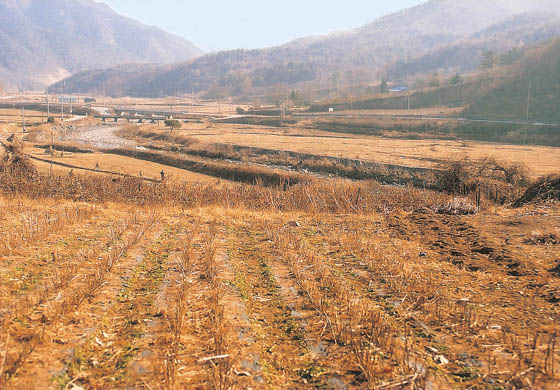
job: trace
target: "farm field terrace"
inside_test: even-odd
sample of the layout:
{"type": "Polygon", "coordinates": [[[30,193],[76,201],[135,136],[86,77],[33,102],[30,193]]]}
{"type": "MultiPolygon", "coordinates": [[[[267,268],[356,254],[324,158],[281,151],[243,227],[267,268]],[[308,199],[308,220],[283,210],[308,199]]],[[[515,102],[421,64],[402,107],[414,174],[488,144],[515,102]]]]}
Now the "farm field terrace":
{"type": "MultiPolygon", "coordinates": [[[[435,214],[434,206],[451,198],[414,189],[362,188],[363,209],[354,209],[355,187],[295,187],[285,193],[251,186],[231,184],[204,198],[208,205],[190,206],[192,195],[181,201],[141,205],[135,202],[73,201],[55,197],[0,196],[1,243],[0,250],[0,340],[2,389],[52,388],[225,389],[242,388],[265,389],[371,389],[375,388],[502,389],[524,388],[557,389],[560,379],[558,337],[560,281],[557,238],[560,234],[560,207],[556,204],[530,205],[516,209],[491,207],[475,215],[465,216],[435,214]],[[333,203],[331,212],[324,209],[327,199],[333,203]]],[[[84,187],[105,179],[93,176],[63,177],[58,184],[43,184],[63,191],[65,185],[84,187]]],[[[99,183],[107,194],[121,187],[107,179],[99,183]]]]}
{"type": "Polygon", "coordinates": [[[27,151],[30,156],[40,159],[42,161],[34,161],[39,170],[44,173],[48,173],[52,170],[59,173],[81,172],[91,170],[97,170],[101,172],[113,172],[116,174],[129,175],[154,180],[161,180],[160,172],[163,170],[167,180],[185,182],[218,183],[218,179],[213,177],[181,169],[146,161],[140,161],[136,159],[124,156],[120,156],[104,153],[98,151],[94,153],[77,153],[57,151],[52,155],[43,149],[34,148],[27,151]],[[57,163],[66,165],[67,166],[57,165],[57,163]],[[49,164],[51,160],[54,164],[49,164]]]}

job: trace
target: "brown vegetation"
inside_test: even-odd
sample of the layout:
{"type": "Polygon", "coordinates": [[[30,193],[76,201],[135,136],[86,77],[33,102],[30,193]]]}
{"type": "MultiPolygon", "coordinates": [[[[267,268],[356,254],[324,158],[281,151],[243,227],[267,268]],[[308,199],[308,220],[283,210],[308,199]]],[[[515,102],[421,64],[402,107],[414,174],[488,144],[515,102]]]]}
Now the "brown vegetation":
{"type": "Polygon", "coordinates": [[[556,201],[560,200],[560,176],[554,175],[542,178],[528,188],[521,198],[520,198],[515,202],[515,206],[519,207],[527,204],[551,201],[556,201]]]}
{"type": "Polygon", "coordinates": [[[522,170],[490,161],[479,163],[465,160],[446,166],[440,183],[449,193],[409,187],[383,186],[373,181],[351,182],[315,179],[287,186],[280,182],[266,187],[261,183],[154,183],[131,177],[115,178],[81,174],[48,175],[38,172],[17,147],[9,145],[0,165],[0,221],[4,244],[0,252],[0,387],[9,389],[44,388],[233,389],[430,389],[513,389],[522,388],[555,389],[560,381],[558,338],[560,284],[557,275],[557,245],[548,241],[557,228],[558,204],[551,202],[520,210],[485,206],[478,211],[476,186],[498,182],[513,189],[523,184],[522,170]],[[531,234],[543,225],[551,227],[544,234],[531,234]]]}

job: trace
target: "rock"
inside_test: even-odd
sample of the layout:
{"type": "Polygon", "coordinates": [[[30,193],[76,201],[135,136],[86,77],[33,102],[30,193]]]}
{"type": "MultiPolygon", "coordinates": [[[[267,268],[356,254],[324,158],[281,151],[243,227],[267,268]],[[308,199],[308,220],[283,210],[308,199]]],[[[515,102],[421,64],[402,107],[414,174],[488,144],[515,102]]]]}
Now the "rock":
{"type": "Polygon", "coordinates": [[[428,255],[424,252],[420,252],[419,255],[419,257],[425,257],[428,255]]]}
{"type": "Polygon", "coordinates": [[[434,361],[438,364],[442,365],[446,365],[449,364],[449,360],[442,355],[438,355],[434,357],[434,361]]]}
{"type": "Polygon", "coordinates": [[[433,347],[428,346],[427,348],[426,346],[426,349],[428,352],[437,353],[439,352],[439,350],[433,347]]]}
{"type": "Polygon", "coordinates": [[[493,330],[500,330],[503,328],[499,325],[491,325],[489,328],[493,330]]]}
{"type": "Polygon", "coordinates": [[[291,221],[287,223],[286,226],[291,227],[299,227],[302,225],[297,221],[291,221]]]}

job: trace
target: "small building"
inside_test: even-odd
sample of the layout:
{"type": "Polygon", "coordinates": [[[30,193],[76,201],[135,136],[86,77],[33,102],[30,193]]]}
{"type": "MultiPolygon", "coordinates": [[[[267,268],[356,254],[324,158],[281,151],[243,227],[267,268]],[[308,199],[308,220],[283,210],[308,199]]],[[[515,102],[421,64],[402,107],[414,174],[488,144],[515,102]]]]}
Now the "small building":
{"type": "Polygon", "coordinates": [[[409,89],[408,86],[396,86],[389,89],[389,92],[395,92],[393,93],[404,92],[408,92],[409,89]]]}

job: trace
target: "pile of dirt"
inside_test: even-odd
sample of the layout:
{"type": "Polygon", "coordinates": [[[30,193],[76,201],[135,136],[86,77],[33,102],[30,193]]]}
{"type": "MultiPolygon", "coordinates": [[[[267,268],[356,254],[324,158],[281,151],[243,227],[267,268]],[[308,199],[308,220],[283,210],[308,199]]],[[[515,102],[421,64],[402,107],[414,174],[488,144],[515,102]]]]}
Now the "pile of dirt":
{"type": "Polygon", "coordinates": [[[539,179],[536,183],[529,187],[522,197],[517,200],[513,205],[515,207],[520,207],[529,204],[535,204],[553,201],[560,201],[560,175],[553,175],[555,176],[550,176],[539,179]]]}

